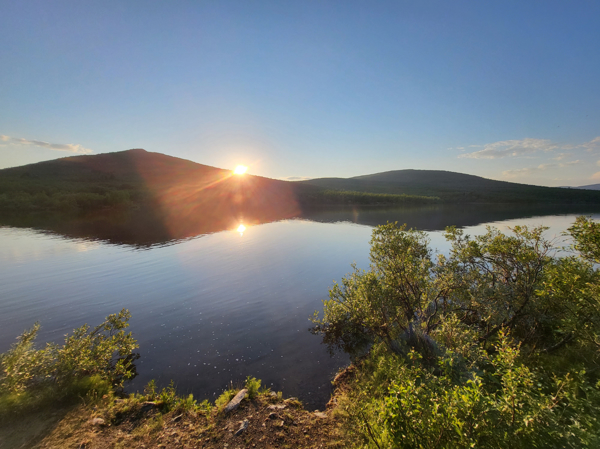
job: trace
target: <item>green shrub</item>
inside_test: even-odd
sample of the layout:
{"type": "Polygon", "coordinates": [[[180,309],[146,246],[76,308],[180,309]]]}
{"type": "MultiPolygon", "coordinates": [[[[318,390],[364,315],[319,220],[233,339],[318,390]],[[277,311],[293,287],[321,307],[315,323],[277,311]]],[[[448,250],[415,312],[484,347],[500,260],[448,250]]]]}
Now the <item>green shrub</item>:
{"type": "Polygon", "coordinates": [[[248,376],[245,382],[245,387],[248,391],[248,396],[251,400],[252,399],[256,398],[259,392],[261,384],[261,380],[250,376],[248,376]]]}
{"type": "Polygon", "coordinates": [[[104,322],[93,329],[86,325],[74,330],[71,335],[67,335],[62,346],[49,343],[42,349],[35,349],[34,342],[40,327],[38,323],[18,337],[16,342],[7,353],[0,355],[0,401],[3,411],[8,412],[12,409],[25,409],[51,401],[83,396],[92,391],[103,394],[115,388],[121,388],[124,381],[135,375],[135,367],[133,363],[137,356],[132,352],[138,345],[130,333],[125,333],[130,315],[124,308],[120,313],[108,316],[104,322]]]}
{"type": "Polygon", "coordinates": [[[166,413],[174,408],[178,401],[174,384],[175,383],[171,380],[170,384],[159,392],[157,399],[160,405],[162,411],[166,413]]]}
{"type": "Polygon", "coordinates": [[[156,399],[157,395],[157,390],[156,383],[154,379],[152,379],[144,388],[144,395],[146,396],[147,400],[152,401],[156,399]]]}
{"type": "Polygon", "coordinates": [[[472,238],[452,227],[445,233],[452,246],[448,257],[433,255],[425,234],[392,224],[375,228],[371,242],[371,266],[369,271],[356,270],[330,290],[330,299],[324,302],[323,318],[315,316],[313,332],[321,333],[331,349],[341,349],[355,356],[359,374],[341,402],[347,418],[347,431],[355,437],[358,445],[376,448],[460,448],[599,447],[600,368],[600,274],[593,262],[600,260],[600,225],[580,217],[570,231],[579,254],[556,257],[558,249],[543,237],[544,228],[514,227],[508,235],[490,227],[486,234],[472,238]]]}
{"type": "Polygon", "coordinates": [[[220,409],[221,409],[226,406],[237,393],[240,390],[232,388],[230,388],[226,390],[216,399],[215,404],[215,406],[220,409]]]}

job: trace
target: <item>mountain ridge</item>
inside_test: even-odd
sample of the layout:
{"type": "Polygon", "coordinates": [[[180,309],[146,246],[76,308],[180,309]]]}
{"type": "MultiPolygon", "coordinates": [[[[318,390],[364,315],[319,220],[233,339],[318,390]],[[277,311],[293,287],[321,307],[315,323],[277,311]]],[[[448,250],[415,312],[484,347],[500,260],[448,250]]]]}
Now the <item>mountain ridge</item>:
{"type": "Polygon", "coordinates": [[[394,170],[345,178],[321,178],[299,181],[286,181],[248,174],[236,177],[231,171],[143,149],[133,149],[123,151],[93,155],[77,155],[0,170],[0,207],[7,204],[7,197],[20,190],[25,195],[56,197],[57,190],[86,195],[92,204],[93,195],[112,194],[115,200],[119,196],[136,202],[143,198],[157,202],[174,201],[209,202],[214,205],[219,201],[228,203],[236,207],[265,207],[268,202],[293,204],[296,209],[307,205],[330,204],[387,204],[441,201],[447,203],[521,203],[600,204],[600,192],[589,190],[539,186],[487,179],[479,176],[443,170],[424,170],[414,169],[394,170]]]}
{"type": "Polygon", "coordinates": [[[598,204],[600,198],[597,194],[580,190],[556,187],[548,187],[494,180],[478,176],[442,170],[428,170],[407,169],[403,170],[395,170],[366,175],[355,176],[350,178],[319,178],[298,182],[323,188],[364,192],[433,196],[438,196],[443,202],[460,203],[494,203],[539,202],[563,204],[585,203],[590,204],[598,204]]]}

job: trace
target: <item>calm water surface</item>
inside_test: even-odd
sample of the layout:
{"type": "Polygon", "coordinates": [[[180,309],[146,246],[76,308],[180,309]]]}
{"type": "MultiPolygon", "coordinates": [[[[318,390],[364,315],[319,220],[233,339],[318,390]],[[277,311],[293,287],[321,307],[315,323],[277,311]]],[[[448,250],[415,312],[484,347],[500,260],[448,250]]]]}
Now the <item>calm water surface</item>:
{"type": "Polygon", "coordinates": [[[0,229],[0,351],[6,351],[17,335],[37,321],[43,325],[37,341],[61,341],[64,335],[83,323],[98,324],[107,315],[126,307],[132,312],[131,329],[139,343],[138,377],[127,386],[130,391],[140,390],[153,377],[163,386],[173,379],[180,393],[192,392],[199,399],[212,399],[232,382],[240,384],[248,374],[262,379],[264,384],[289,396],[299,396],[309,407],[321,408],[329,398],[332,375],[348,361],[344,355],[330,357],[319,338],[310,334],[308,317],[321,308],[329,287],[350,271],[352,261],[362,268],[368,268],[369,241],[373,225],[397,220],[429,231],[432,246],[443,252],[448,250],[441,228],[456,223],[472,234],[484,233],[486,223],[505,229],[518,224],[550,226],[547,237],[558,237],[572,223],[579,212],[536,216],[535,209],[480,210],[480,222],[476,216],[477,209],[433,209],[412,210],[352,210],[318,211],[303,217],[247,227],[243,233],[231,230],[181,239],[123,243],[112,230],[105,235],[94,225],[95,232],[77,230],[61,231],[52,226],[27,225],[23,227],[4,224],[0,229]]]}

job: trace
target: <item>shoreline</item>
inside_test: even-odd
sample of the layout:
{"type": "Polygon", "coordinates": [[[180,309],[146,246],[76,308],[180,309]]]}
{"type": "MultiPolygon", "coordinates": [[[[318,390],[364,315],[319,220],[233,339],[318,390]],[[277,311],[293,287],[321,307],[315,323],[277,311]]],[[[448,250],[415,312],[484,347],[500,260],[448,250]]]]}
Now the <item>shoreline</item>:
{"type": "Polygon", "coordinates": [[[250,398],[247,390],[226,390],[213,404],[192,402],[191,396],[185,397],[173,396],[174,390],[165,389],[154,393],[124,395],[113,391],[98,398],[87,398],[75,404],[66,404],[61,407],[38,410],[10,420],[0,427],[0,447],[34,447],[39,448],[72,447],[91,449],[114,447],[149,448],[193,447],[198,448],[251,447],[263,448],[278,447],[345,447],[336,398],[352,370],[352,364],[338,373],[334,380],[331,398],[323,410],[309,411],[296,398],[283,398],[283,394],[255,388],[254,397],[250,398]],[[237,406],[228,412],[234,394],[246,393],[237,406]]]}

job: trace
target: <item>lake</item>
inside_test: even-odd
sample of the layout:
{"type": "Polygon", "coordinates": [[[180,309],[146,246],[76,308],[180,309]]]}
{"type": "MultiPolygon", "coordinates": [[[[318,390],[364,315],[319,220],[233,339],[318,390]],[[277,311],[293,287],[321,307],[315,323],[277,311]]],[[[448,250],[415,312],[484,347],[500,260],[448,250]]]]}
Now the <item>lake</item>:
{"type": "Polygon", "coordinates": [[[42,326],[37,342],[60,342],[65,334],[84,323],[96,325],[107,315],[125,308],[131,311],[130,329],[139,343],[138,376],[126,386],[128,391],[140,390],[152,378],[164,387],[173,379],[180,394],[193,393],[197,399],[215,399],[229,384],[240,385],[248,375],[262,379],[263,384],[288,396],[298,397],[310,408],[323,408],[331,392],[331,381],[337,370],[349,362],[344,354],[330,357],[318,336],[310,334],[308,317],[320,309],[331,285],[349,272],[354,261],[359,268],[368,268],[369,241],[373,226],[395,220],[429,232],[433,247],[443,252],[449,249],[441,233],[445,226],[458,225],[471,234],[484,233],[487,223],[505,229],[516,224],[548,225],[547,237],[556,239],[581,213],[599,218],[598,210],[574,208],[475,206],[380,209],[341,208],[306,212],[298,216],[264,222],[240,216],[224,229],[205,234],[171,232],[143,210],[72,217],[29,215],[0,217],[0,351],[6,351],[22,331],[38,320],[42,326]]]}

